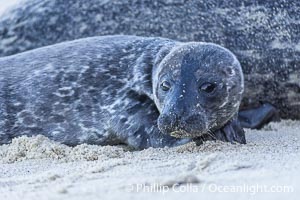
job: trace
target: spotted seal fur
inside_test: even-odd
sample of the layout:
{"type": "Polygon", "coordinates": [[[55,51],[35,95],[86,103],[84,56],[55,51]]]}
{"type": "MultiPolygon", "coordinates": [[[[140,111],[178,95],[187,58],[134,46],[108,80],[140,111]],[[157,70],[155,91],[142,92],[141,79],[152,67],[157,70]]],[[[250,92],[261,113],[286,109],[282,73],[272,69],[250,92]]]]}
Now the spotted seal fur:
{"type": "Polygon", "coordinates": [[[153,147],[176,146],[189,140],[185,138],[195,138],[208,134],[212,137],[226,141],[245,143],[244,133],[236,121],[236,117],[242,97],[243,89],[243,77],[240,65],[235,56],[228,50],[222,47],[211,43],[191,42],[185,43],[163,38],[148,38],[132,36],[105,36],[81,39],[45,47],[7,57],[0,58],[0,143],[8,143],[12,138],[22,135],[32,136],[38,134],[43,134],[52,139],[68,145],[75,145],[83,143],[102,145],[108,144],[125,143],[137,149],[153,147]]]}
{"type": "Polygon", "coordinates": [[[147,36],[160,36],[182,41],[203,41],[217,43],[231,50],[242,64],[245,81],[245,90],[243,99],[240,107],[241,111],[240,119],[244,127],[260,127],[269,120],[276,108],[280,117],[287,119],[300,119],[300,17],[299,12],[300,0],[267,0],[263,1],[255,0],[235,0],[229,1],[209,0],[170,0],[132,1],[116,0],[112,1],[94,0],[74,0],[70,1],[54,0],[24,0],[13,9],[0,18],[0,56],[5,56],[35,48],[84,37],[102,35],[121,34],[147,36]]]}

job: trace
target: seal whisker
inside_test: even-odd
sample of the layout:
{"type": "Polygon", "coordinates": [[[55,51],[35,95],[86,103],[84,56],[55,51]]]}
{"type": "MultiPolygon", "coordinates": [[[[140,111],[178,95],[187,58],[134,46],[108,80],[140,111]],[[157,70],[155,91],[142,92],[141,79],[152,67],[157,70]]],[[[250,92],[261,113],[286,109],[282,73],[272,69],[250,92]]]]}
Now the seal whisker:
{"type": "Polygon", "coordinates": [[[214,135],[212,131],[210,130],[208,130],[207,134],[213,138],[215,141],[217,139],[214,135]]]}

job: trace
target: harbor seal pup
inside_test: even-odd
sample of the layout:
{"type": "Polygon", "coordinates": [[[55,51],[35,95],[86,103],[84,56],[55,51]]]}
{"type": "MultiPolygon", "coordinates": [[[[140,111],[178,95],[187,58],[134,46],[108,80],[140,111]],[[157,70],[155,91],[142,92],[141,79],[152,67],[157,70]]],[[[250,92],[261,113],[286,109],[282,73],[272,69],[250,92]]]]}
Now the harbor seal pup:
{"type": "Polygon", "coordinates": [[[224,1],[212,0],[208,1],[202,0],[172,0],[132,1],[116,0],[112,1],[92,0],[76,0],[72,1],[50,0],[24,0],[13,9],[0,18],[0,56],[9,55],[35,48],[70,40],[91,36],[117,34],[148,36],[160,36],[182,41],[203,41],[217,43],[231,50],[241,63],[245,78],[245,91],[241,106],[240,119],[244,127],[257,128],[271,120],[276,108],[280,117],[287,119],[300,119],[300,36],[300,17],[299,12],[300,0],[287,0],[267,1],[245,0],[224,1]]]}
{"type": "Polygon", "coordinates": [[[132,36],[108,36],[87,38],[45,47],[0,59],[0,98],[1,112],[0,143],[8,143],[12,138],[22,135],[31,135],[42,134],[56,141],[69,145],[75,145],[83,143],[102,145],[110,144],[125,143],[132,147],[139,149],[150,147],[176,146],[190,140],[184,138],[195,138],[208,134],[214,138],[226,141],[245,143],[244,133],[235,119],[243,93],[243,76],[239,62],[229,50],[215,44],[195,42],[184,43],[162,38],[147,38],[132,36]]]}

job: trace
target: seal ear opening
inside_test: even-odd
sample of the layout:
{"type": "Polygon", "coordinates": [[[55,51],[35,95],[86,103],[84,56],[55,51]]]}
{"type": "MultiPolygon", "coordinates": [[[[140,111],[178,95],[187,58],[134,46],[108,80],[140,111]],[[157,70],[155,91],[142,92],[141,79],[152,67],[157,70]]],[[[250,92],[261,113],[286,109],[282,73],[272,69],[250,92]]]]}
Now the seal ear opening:
{"type": "MultiPolygon", "coordinates": [[[[152,87],[152,71],[153,65],[151,64],[146,66],[144,65],[141,67],[135,67],[134,70],[134,77],[133,75],[134,83],[134,89],[138,94],[142,95],[142,94],[147,96],[151,99],[153,100],[152,87]]],[[[151,62],[146,61],[149,63],[151,62]]],[[[136,65],[139,66],[141,65],[136,65]]]]}
{"type": "Polygon", "coordinates": [[[235,72],[232,66],[226,66],[222,68],[222,73],[225,75],[230,77],[235,75],[235,72]]]}

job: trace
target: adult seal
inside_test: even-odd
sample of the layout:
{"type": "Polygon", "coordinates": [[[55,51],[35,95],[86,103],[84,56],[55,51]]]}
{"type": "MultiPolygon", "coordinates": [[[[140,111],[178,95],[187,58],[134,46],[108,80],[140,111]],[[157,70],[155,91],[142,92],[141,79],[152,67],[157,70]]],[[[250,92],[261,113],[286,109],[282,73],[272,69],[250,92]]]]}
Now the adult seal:
{"type": "Polygon", "coordinates": [[[235,118],[241,101],[243,90],[243,76],[239,62],[229,50],[215,44],[195,42],[184,43],[162,38],[147,38],[132,36],[108,36],[82,39],[41,48],[0,59],[0,143],[9,143],[12,138],[22,135],[31,135],[42,134],[56,141],[69,145],[75,145],[84,143],[101,145],[123,143],[138,149],[153,147],[175,146],[187,142],[191,138],[201,137],[207,134],[216,139],[233,142],[245,143],[244,133],[235,118]]]}

